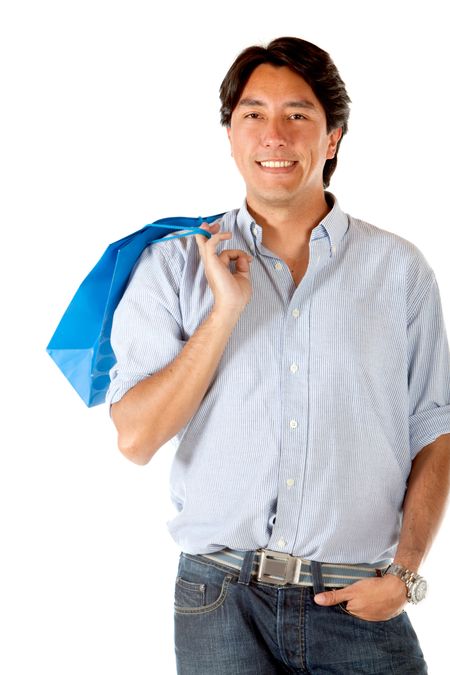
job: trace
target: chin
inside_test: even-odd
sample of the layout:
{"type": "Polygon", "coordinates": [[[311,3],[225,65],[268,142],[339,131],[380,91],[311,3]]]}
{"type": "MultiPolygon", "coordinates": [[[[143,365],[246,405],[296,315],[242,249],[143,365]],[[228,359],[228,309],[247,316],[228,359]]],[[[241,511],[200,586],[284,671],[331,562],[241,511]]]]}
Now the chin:
{"type": "Polygon", "coordinates": [[[291,191],[284,189],[286,190],[262,191],[258,193],[254,193],[258,201],[275,206],[282,206],[289,205],[298,198],[298,192],[291,191]]]}

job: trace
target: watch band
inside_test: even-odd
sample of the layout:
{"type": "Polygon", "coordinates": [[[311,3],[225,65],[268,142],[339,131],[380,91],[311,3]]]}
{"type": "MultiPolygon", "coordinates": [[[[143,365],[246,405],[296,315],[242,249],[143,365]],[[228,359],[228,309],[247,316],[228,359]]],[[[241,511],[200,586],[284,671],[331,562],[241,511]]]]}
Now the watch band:
{"type": "Polygon", "coordinates": [[[405,583],[407,590],[407,601],[416,604],[426,597],[427,585],[426,580],[418,574],[396,563],[393,563],[388,566],[384,572],[383,576],[387,574],[391,574],[400,578],[405,583]]]}

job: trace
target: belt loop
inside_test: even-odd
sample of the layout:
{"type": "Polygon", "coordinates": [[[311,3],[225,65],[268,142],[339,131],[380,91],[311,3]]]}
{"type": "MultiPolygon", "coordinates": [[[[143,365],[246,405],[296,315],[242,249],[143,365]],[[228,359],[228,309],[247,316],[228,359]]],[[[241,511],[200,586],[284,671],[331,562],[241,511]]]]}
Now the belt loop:
{"type": "Polygon", "coordinates": [[[238,583],[243,584],[248,586],[252,575],[254,559],[256,555],[256,551],[246,551],[245,554],[240,572],[238,583]]]}
{"type": "Polygon", "coordinates": [[[310,561],[312,577],[313,579],[313,583],[314,593],[317,594],[325,591],[325,589],[322,574],[321,563],[317,561],[310,561]]]}

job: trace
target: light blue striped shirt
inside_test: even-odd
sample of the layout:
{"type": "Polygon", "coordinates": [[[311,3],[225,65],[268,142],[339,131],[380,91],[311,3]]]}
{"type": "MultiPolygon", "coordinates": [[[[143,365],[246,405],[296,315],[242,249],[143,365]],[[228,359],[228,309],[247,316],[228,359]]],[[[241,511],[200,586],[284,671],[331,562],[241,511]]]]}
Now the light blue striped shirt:
{"type": "MultiPolygon", "coordinates": [[[[379,564],[394,557],[401,524],[402,503],[412,460],[421,448],[450,430],[450,357],[436,277],[422,253],[409,240],[344,214],[330,193],[326,195],[334,207],[311,232],[308,270],[297,288],[286,263],[262,245],[262,229],[250,216],[245,206],[223,216],[221,229],[234,235],[216,249],[241,248],[255,257],[251,266],[252,295],[229,340],[214,377],[195,415],[177,436],[178,446],[171,470],[171,494],[177,513],[169,523],[170,533],[183,551],[191,553],[213,552],[225,547],[245,550],[263,547],[322,562],[379,564]]],[[[211,310],[213,299],[193,236],[157,244],[145,250],[113,319],[112,344],[118,362],[112,370],[108,402],[118,401],[127,390],[174,359],[211,310]]]]}

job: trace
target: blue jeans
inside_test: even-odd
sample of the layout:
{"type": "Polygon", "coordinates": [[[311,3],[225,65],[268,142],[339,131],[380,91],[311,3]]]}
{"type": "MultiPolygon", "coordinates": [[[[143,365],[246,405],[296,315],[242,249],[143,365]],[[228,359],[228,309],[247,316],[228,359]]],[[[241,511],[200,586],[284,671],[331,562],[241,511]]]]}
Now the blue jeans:
{"type": "MultiPolygon", "coordinates": [[[[416,635],[405,612],[388,621],[372,622],[359,619],[347,613],[344,606],[321,607],[313,601],[314,591],[312,587],[292,586],[275,586],[255,581],[244,567],[240,572],[201,557],[181,553],[175,591],[175,647],[178,675],[270,675],[278,673],[310,673],[316,675],[420,675],[428,672],[416,635]]],[[[315,575],[315,592],[322,590],[320,576],[315,575]]]]}

